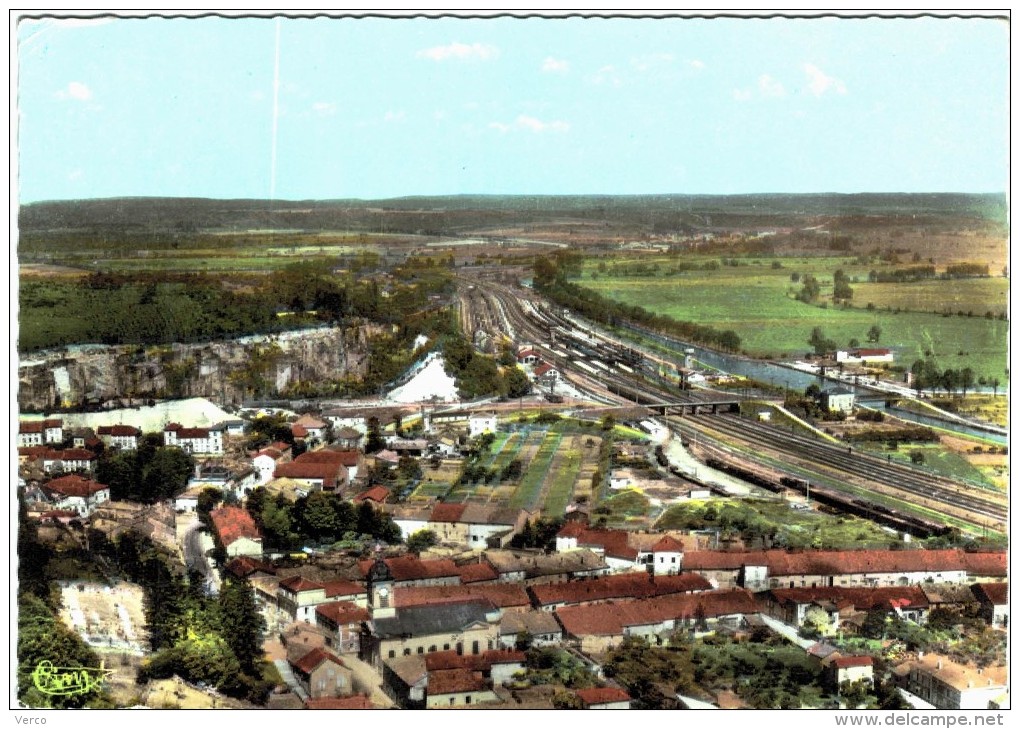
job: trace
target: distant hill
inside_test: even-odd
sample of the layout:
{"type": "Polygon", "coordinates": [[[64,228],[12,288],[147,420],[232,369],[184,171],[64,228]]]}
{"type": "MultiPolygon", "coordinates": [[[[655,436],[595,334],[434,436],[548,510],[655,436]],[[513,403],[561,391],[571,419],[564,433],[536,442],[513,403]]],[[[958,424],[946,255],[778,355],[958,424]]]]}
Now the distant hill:
{"type": "Polygon", "coordinates": [[[19,226],[22,234],[84,231],[117,235],[160,232],[186,233],[207,230],[295,229],[305,231],[328,230],[383,230],[396,233],[448,233],[491,226],[561,220],[602,220],[619,225],[645,225],[657,216],[712,216],[715,224],[781,225],[803,216],[965,217],[1000,223],[1005,221],[1007,207],[1005,194],[912,193],[908,194],[821,194],[687,195],[641,195],[521,196],[475,195],[394,198],[382,200],[317,200],[307,201],[223,200],[199,198],[120,198],[37,202],[19,208],[19,226]]]}

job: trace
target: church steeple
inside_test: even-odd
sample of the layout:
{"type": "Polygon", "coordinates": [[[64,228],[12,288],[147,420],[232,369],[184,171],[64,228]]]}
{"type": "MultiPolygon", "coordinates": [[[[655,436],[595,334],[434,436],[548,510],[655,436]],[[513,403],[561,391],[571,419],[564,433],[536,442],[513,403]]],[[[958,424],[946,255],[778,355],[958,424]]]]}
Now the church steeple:
{"type": "Polygon", "coordinates": [[[376,559],[369,571],[367,577],[367,584],[371,610],[374,618],[391,617],[395,614],[393,587],[393,577],[380,552],[377,547],[376,559]]]}

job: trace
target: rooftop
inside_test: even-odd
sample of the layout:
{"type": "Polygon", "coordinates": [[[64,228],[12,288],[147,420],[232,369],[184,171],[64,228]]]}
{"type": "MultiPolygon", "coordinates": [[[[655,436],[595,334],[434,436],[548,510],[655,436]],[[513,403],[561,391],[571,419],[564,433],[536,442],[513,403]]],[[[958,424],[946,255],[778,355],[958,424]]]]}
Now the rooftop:
{"type": "Polygon", "coordinates": [[[460,632],[477,623],[485,623],[487,614],[490,608],[488,602],[478,601],[421,605],[397,609],[394,617],[378,619],[374,620],[374,632],[381,637],[419,636],[446,633],[452,634],[460,632]]]}
{"type": "Polygon", "coordinates": [[[261,535],[254,521],[245,509],[234,506],[226,506],[212,510],[210,516],[215,530],[225,547],[242,538],[247,538],[257,541],[261,541],[261,535]]]}
{"type": "Polygon", "coordinates": [[[536,585],[529,588],[538,607],[559,604],[575,604],[623,598],[643,598],[683,592],[706,591],[712,589],[712,585],[700,575],[689,573],[678,575],[662,575],[653,577],[644,573],[633,572],[575,581],[544,585],[536,585]]]}

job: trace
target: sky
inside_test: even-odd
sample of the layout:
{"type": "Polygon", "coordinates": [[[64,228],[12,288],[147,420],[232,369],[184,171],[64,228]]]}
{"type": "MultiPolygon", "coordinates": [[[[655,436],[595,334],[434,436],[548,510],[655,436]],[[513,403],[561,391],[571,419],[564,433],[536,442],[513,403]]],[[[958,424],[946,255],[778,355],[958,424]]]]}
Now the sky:
{"type": "Polygon", "coordinates": [[[304,199],[378,198],[450,194],[720,194],[782,192],[1003,192],[1008,185],[1008,24],[992,18],[770,18],[496,18],[146,18],[97,21],[22,20],[17,27],[17,154],[19,202],[125,196],[304,199]]]}

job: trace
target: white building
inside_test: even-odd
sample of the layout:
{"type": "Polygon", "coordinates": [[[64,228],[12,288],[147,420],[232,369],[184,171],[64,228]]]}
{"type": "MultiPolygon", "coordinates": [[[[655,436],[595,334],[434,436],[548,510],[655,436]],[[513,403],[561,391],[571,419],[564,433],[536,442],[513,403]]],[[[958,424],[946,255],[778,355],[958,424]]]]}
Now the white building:
{"type": "Polygon", "coordinates": [[[82,477],[78,475],[73,474],[54,479],[41,487],[53,501],[54,508],[60,510],[69,510],[74,511],[82,517],[89,517],[97,506],[109,500],[110,496],[110,491],[108,486],[82,477]]]}
{"type": "Polygon", "coordinates": [[[469,433],[472,438],[487,433],[497,433],[498,418],[495,412],[488,412],[486,413],[474,413],[468,419],[469,433]]]}
{"type": "Polygon", "coordinates": [[[221,424],[210,428],[186,428],[176,423],[170,423],[163,429],[164,445],[178,447],[189,453],[203,455],[222,455],[224,451],[223,442],[223,437],[225,429],[221,424]]]}

